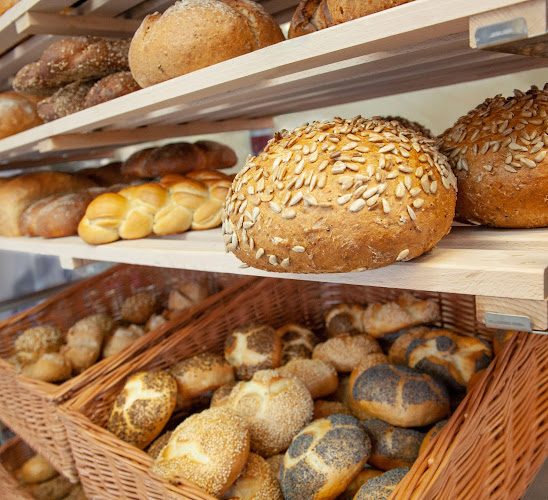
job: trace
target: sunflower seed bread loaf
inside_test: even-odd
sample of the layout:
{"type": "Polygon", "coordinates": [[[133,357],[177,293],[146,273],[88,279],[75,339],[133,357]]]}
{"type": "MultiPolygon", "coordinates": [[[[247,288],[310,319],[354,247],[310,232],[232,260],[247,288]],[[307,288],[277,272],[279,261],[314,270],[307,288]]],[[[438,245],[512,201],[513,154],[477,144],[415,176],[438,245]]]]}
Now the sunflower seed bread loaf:
{"type": "Polygon", "coordinates": [[[450,229],[456,203],[456,180],[446,159],[435,147],[432,140],[403,127],[396,121],[368,120],[357,117],[351,120],[336,118],[328,122],[318,122],[276,134],[259,156],[250,158],[234,180],[226,200],[223,218],[223,232],[226,248],[251,267],[278,272],[319,273],[346,272],[378,268],[399,261],[412,259],[431,249],[450,229]]]}
{"type": "Polygon", "coordinates": [[[548,83],[542,90],[534,86],[525,93],[516,90],[514,95],[505,99],[500,95],[487,99],[466,115],[458,119],[456,123],[439,136],[439,147],[448,157],[458,181],[457,213],[459,217],[471,224],[515,228],[548,226],[548,83]]]}

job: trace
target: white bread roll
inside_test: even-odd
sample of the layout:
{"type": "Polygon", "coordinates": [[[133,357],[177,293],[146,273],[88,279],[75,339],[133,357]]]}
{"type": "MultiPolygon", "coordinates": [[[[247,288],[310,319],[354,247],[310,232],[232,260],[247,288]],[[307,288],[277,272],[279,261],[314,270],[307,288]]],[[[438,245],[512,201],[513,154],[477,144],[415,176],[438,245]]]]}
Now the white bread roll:
{"type": "Polygon", "coordinates": [[[145,333],[144,329],[138,325],[130,325],[126,328],[122,327],[117,327],[113,334],[105,338],[104,346],[102,352],[102,357],[106,358],[116,354],[121,351],[122,351],[145,333]]]}
{"type": "Polygon", "coordinates": [[[23,365],[21,369],[22,374],[31,378],[48,382],[58,382],[70,378],[72,370],[71,364],[62,353],[57,352],[43,353],[35,362],[23,365]]]}

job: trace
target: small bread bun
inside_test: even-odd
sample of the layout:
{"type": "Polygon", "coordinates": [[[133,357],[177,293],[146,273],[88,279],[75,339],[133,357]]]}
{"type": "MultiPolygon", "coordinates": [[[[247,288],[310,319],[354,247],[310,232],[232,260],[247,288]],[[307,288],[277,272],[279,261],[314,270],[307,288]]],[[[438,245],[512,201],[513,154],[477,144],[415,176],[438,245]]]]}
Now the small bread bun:
{"type": "Polygon", "coordinates": [[[155,310],[156,300],[153,294],[146,292],[141,292],[126,298],[121,308],[121,314],[123,319],[129,323],[142,324],[146,323],[155,310]]]}
{"type": "Polygon", "coordinates": [[[39,455],[35,455],[24,463],[18,471],[16,471],[15,475],[18,481],[25,483],[40,483],[48,480],[57,475],[58,473],[54,467],[45,459],[39,455]]]}
{"type": "Polygon", "coordinates": [[[280,453],[267,458],[266,461],[271,469],[272,472],[278,482],[279,482],[279,473],[281,466],[282,463],[284,459],[285,453],[280,453]]]}
{"type": "Polygon", "coordinates": [[[58,382],[70,378],[72,370],[71,363],[67,360],[63,354],[56,352],[42,354],[35,362],[22,365],[21,371],[22,375],[47,382],[58,382]]]}
{"type": "Polygon", "coordinates": [[[314,347],[319,341],[315,334],[310,330],[299,325],[291,323],[285,325],[275,331],[282,341],[282,359],[281,364],[285,364],[292,359],[305,358],[311,358],[314,347]]]}
{"type": "MultiPolygon", "coordinates": [[[[434,328],[424,325],[420,325],[420,326],[404,328],[384,335],[376,339],[380,346],[383,352],[388,355],[393,346],[398,339],[404,335],[409,332],[415,332],[415,335],[420,335],[428,332],[434,328]]],[[[405,364],[402,362],[390,361],[396,364],[405,364]]]]}
{"type": "Polygon", "coordinates": [[[419,454],[419,450],[423,441],[425,434],[416,430],[392,426],[384,421],[375,418],[373,419],[367,419],[361,422],[367,433],[371,441],[371,454],[367,462],[376,467],[385,471],[402,467],[411,467],[419,454]]]}
{"type": "Polygon", "coordinates": [[[336,370],[331,363],[318,359],[294,359],[278,369],[279,373],[284,376],[294,376],[303,382],[305,386],[309,391],[313,399],[326,396],[333,393],[338,388],[338,379],[336,370]]]}
{"type": "Polygon", "coordinates": [[[37,483],[27,486],[26,491],[36,500],[61,500],[66,498],[66,497],[71,491],[74,485],[65,477],[58,475],[51,479],[41,483],[37,483]]]}
{"type": "Polygon", "coordinates": [[[105,358],[109,357],[123,350],[137,339],[144,335],[145,331],[140,325],[129,325],[127,328],[119,327],[115,330],[113,334],[107,337],[105,341],[102,353],[102,357],[105,358]]]}
{"type": "Polygon", "coordinates": [[[150,331],[155,329],[161,326],[167,322],[167,319],[161,314],[152,314],[147,322],[145,326],[145,331],[150,331]]]}
{"type": "Polygon", "coordinates": [[[377,469],[373,468],[366,464],[366,466],[356,475],[352,481],[345,490],[336,500],[352,500],[356,494],[363,485],[370,480],[383,474],[384,471],[377,469]]]}
{"type": "Polygon", "coordinates": [[[338,372],[351,372],[364,356],[373,353],[382,353],[381,349],[378,343],[371,337],[365,334],[355,335],[343,334],[336,337],[330,338],[326,342],[318,344],[313,351],[313,359],[324,360],[330,362],[338,372]]]}
{"type": "Polygon", "coordinates": [[[163,449],[153,465],[152,472],[177,485],[182,480],[191,481],[211,495],[218,497],[224,493],[234,482],[245,466],[249,453],[250,440],[249,433],[245,420],[227,407],[222,407],[205,410],[186,419],[175,429],[168,443],[163,449]]]}
{"type": "Polygon", "coordinates": [[[419,327],[409,328],[396,339],[388,351],[388,359],[390,363],[407,366],[407,349],[414,340],[424,338],[422,337],[433,329],[419,325],[419,327]]]}
{"type": "Polygon", "coordinates": [[[295,437],[285,455],[279,475],[282,489],[285,500],[310,500],[333,499],[343,491],[365,464],[370,454],[370,442],[363,428],[354,417],[346,415],[333,415],[324,419],[316,420],[304,428],[295,437]]]}
{"type": "Polygon", "coordinates": [[[344,333],[352,335],[355,335],[366,332],[363,325],[363,317],[364,309],[361,305],[347,304],[339,304],[330,310],[327,314],[325,319],[326,327],[329,336],[333,337],[344,333]]]}
{"type": "Polygon", "coordinates": [[[394,122],[356,118],[349,120],[336,118],[329,122],[318,122],[300,127],[290,132],[284,130],[276,134],[259,156],[250,158],[236,176],[226,198],[223,219],[223,231],[226,248],[251,267],[275,272],[324,273],[346,272],[378,268],[400,261],[414,259],[430,249],[451,229],[456,199],[456,180],[446,159],[428,139],[394,122]]]}
{"type": "Polygon", "coordinates": [[[16,338],[14,345],[17,361],[22,365],[36,361],[42,354],[46,353],[57,352],[63,343],[64,339],[62,334],[58,328],[52,325],[41,325],[41,326],[30,328],[26,330],[16,338]]]}
{"type": "Polygon", "coordinates": [[[140,372],[129,377],[115,402],[107,424],[107,429],[122,440],[134,445],[138,448],[143,449],[151,443],[160,433],[168,421],[175,407],[177,392],[177,383],[167,372],[159,371],[157,372],[140,372]]]}
{"type": "Polygon", "coordinates": [[[147,450],[147,454],[154,459],[156,459],[162,450],[167,444],[170,438],[174,431],[167,431],[161,435],[151,443],[147,450]]]}
{"type": "Polygon", "coordinates": [[[429,375],[408,367],[385,363],[381,363],[365,369],[362,363],[351,373],[349,389],[352,397],[351,410],[355,404],[373,416],[398,427],[418,427],[431,424],[440,420],[448,415],[450,407],[448,391],[444,385],[429,375]]]}
{"type": "Polygon", "coordinates": [[[222,406],[228,402],[228,398],[233,388],[237,385],[237,381],[232,381],[222,386],[215,390],[212,396],[210,403],[210,407],[222,406]]]}
{"type": "Polygon", "coordinates": [[[169,369],[169,373],[174,377],[177,383],[178,391],[178,397],[184,401],[192,399],[208,391],[213,391],[224,385],[234,381],[234,372],[232,367],[221,355],[207,352],[186,359],[176,364],[169,369]]]}
{"type": "Polygon", "coordinates": [[[257,371],[280,367],[282,355],[282,348],[281,341],[274,329],[269,326],[256,323],[252,323],[240,327],[234,331],[226,338],[225,345],[225,359],[234,367],[236,376],[239,380],[250,380],[257,371]]]}
{"type": "Polygon", "coordinates": [[[343,403],[337,401],[315,400],[314,403],[314,409],[313,420],[324,418],[328,417],[335,414],[341,414],[352,415],[350,409],[343,403]]]}
{"type": "Polygon", "coordinates": [[[548,97],[548,84],[541,90],[534,86],[525,93],[515,89],[514,95],[505,99],[500,94],[488,99],[457,121],[453,126],[440,135],[438,145],[448,157],[458,182],[457,214],[470,223],[499,227],[523,228],[548,226],[548,142],[545,135],[548,127],[546,108],[548,97]]]}
{"type": "Polygon", "coordinates": [[[511,330],[496,330],[493,337],[493,347],[494,355],[497,356],[504,348],[506,344],[517,331],[511,330]]]}
{"type": "Polygon", "coordinates": [[[227,404],[248,421],[251,439],[251,449],[262,456],[267,457],[286,450],[297,432],[312,419],[313,411],[313,401],[309,392],[301,381],[294,377],[288,378],[281,375],[275,370],[258,371],[249,382],[241,382],[232,390],[227,404]]]}
{"type": "Polygon", "coordinates": [[[243,470],[235,482],[221,497],[222,500],[283,500],[279,482],[265,459],[253,453],[249,453],[247,462],[243,470]]]}
{"type": "Polygon", "coordinates": [[[378,338],[384,335],[401,329],[426,323],[434,322],[440,320],[440,311],[438,303],[432,300],[422,300],[415,298],[411,293],[404,293],[395,301],[382,304],[378,303],[370,304],[366,309],[363,316],[364,327],[366,332],[373,337],[378,338]]]}
{"type": "Polygon", "coordinates": [[[420,446],[419,453],[420,454],[426,449],[428,445],[444,426],[448,423],[448,419],[443,419],[436,423],[429,431],[424,437],[420,446]]]}
{"type": "Polygon", "coordinates": [[[360,489],[354,498],[354,500],[388,500],[388,499],[396,487],[409,471],[410,467],[401,467],[403,468],[393,469],[365,483],[360,489]]]}

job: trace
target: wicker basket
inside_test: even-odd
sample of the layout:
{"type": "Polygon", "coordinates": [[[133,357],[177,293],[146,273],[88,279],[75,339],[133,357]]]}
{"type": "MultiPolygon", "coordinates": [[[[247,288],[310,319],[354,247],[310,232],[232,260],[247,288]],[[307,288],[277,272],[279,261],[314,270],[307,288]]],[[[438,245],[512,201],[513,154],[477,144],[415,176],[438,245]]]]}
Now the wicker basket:
{"type": "MultiPolygon", "coordinates": [[[[361,303],[391,300],[399,296],[399,290],[270,279],[259,281],[224,306],[218,307],[126,365],[119,368],[100,383],[88,389],[62,408],[75,460],[86,492],[92,498],[133,499],[212,499],[209,495],[187,484],[175,488],[150,473],[151,458],[143,452],[113,436],[105,428],[112,405],[128,375],[139,370],[165,368],[184,358],[208,350],[222,352],[225,337],[236,326],[255,319],[277,327],[289,321],[301,322],[321,334],[326,311],[333,305],[343,302],[361,303]]],[[[538,390],[548,389],[548,369],[534,357],[520,356],[514,361],[517,352],[538,350],[542,344],[548,353],[548,342],[529,336],[519,336],[504,352],[452,418],[451,422],[439,435],[443,443],[450,445],[464,418],[480,411],[484,426],[498,416],[502,421],[500,402],[494,407],[486,396],[496,390],[489,381],[493,380],[500,384],[513,374],[506,371],[509,366],[519,366],[532,376],[538,390]],[[513,347],[517,341],[520,345],[519,349],[513,347]]],[[[441,326],[457,331],[473,333],[491,340],[493,332],[475,321],[475,299],[471,296],[416,292],[416,296],[438,300],[442,311],[441,326]]],[[[536,460],[527,466],[529,472],[526,479],[530,480],[546,453],[546,449],[539,447],[533,436],[541,438],[546,426],[538,414],[547,413],[546,402],[535,393],[530,399],[540,413],[518,411],[523,427],[535,429],[528,433],[520,433],[521,450],[527,450],[536,460]]],[[[494,498],[517,498],[515,483],[525,482],[520,469],[524,465],[508,463],[505,471],[508,475],[498,484],[494,481],[479,486],[487,488],[485,495],[494,498]]],[[[472,461],[469,465],[495,479],[499,464],[489,453],[481,457],[482,464],[472,461]]],[[[442,463],[452,458],[474,453],[473,435],[458,450],[451,446],[442,463]]],[[[499,447],[503,446],[514,431],[513,423],[491,432],[489,439],[497,440],[499,447]]],[[[437,481],[442,479],[437,476],[429,480],[419,498],[456,498],[452,496],[437,496],[437,481]],[[430,497],[426,491],[434,491],[430,497]]],[[[433,450],[421,456],[409,477],[416,481],[422,476],[416,469],[434,459],[438,445],[433,450]]],[[[511,408],[514,403],[514,392],[497,395],[511,408]]],[[[481,498],[473,495],[464,498],[481,498]]],[[[545,366],[548,358],[543,356],[545,366]]],[[[460,467],[460,462],[452,465],[460,467]]]]}
{"type": "Polygon", "coordinates": [[[34,454],[31,448],[27,445],[17,436],[12,438],[0,447],[0,498],[3,500],[33,500],[32,496],[20,487],[18,481],[12,476],[13,472],[22,466],[24,462],[31,458],[34,454]]]}
{"type": "Polygon", "coordinates": [[[181,271],[149,267],[139,267],[120,265],[92,278],[79,283],[37,306],[0,323],[0,381],[0,419],[34,449],[52,463],[56,469],[75,482],[78,478],[64,426],[57,410],[59,405],[72,397],[96,379],[104,376],[136,355],[167,336],[217,300],[216,292],[230,295],[230,287],[238,290],[255,279],[244,279],[228,274],[209,274],[192,271],[181,271]],[[64,332],[79,319],[94,313],[107,313],[119,320],[122,301],[129,295],[143,291],[153,292],[161,301],[165,301],[170,285],[180,280],[197,279],[206,277],[212,296],[201,303],[181,313],[164,325],[147,333],[122,352],[100,361],[81,374],[59,385],[39,381],[17,374],[13,365],[5,359],[14,355],[14,341],[25,329],[45,323],[54,324],[64,332]]]}

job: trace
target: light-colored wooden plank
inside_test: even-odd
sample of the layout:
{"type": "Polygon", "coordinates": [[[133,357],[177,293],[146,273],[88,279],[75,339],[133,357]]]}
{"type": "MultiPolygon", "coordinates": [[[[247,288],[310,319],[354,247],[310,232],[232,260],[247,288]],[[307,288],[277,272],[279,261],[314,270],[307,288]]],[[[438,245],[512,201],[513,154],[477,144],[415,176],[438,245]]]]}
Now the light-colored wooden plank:
{"type": "Polygon", "coordinates": [[[253,119],[237,119],[218,122],[195,122],[190,124],[157,126],[134,129],[121,129],[93,132],[85,134],[69,134],[52,137],[38,144],[38,150],[42,152],[61,151],[125,145],[170,138],[245,130],[251,130],[273,128],[273,120],[269,117],[253,119]]]}
{"type": "Polygon", "coordinates": [[[62,154],[43,154],[38,156],[35,152],[27,158],[19,158],[13,161],[3,159],[0,162],[0,171],[5,171],[39,167],[43,166],[73,162],[80,162],[90,160],[106,159],[114,157],[115,151],[111,149],[104,148],[97,150],[88,150],[84,152],[80,151],[62,154]]]}
{"type": "Polygon", "coordinates": [[[492,297],[476,296],[476,314],[477,320],[484,323],[485,313],[494,313],[524,316],[529,317],[532,321],[532,325],[533,329],[543,331],[548,330],[548,301],[544,300],[530,300],[513,298],[509,299],[492,297]]]}
{"type": "Polygon", "coordinates": [[[138,20],[119,18],[111,18],[87,15],[83,16],[66,15],[40,12],[28,12],[16,21],[15,25],[17,33],[24,36],[42,34],[70,36],[79,36],[84,35],[104,37],[119,38],[131,37],[142,22],[138,20]]]}

